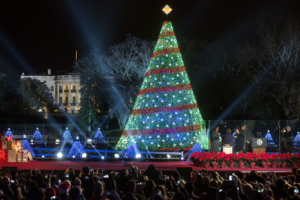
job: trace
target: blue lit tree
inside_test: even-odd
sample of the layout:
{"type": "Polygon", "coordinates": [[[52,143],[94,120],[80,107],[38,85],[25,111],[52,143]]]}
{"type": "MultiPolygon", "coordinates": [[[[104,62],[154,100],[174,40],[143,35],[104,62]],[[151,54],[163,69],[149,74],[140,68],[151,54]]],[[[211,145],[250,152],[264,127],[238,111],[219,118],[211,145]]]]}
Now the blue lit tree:
{"type": "Polygon", "coordinates": [[[105,142],[104,136],[103,135],[101,131],[100,132],[100,128],[99,127],[96,133],[95,133],[93,141],[98,141],[96,142],[100,141],[98,142],[102,141],[100,142],[105,142]]]}
{"type": "Polygon", "coordinates": [[[67,144],[68,143],[73,144],[73,142],[74,142],[69,130],[68,131],[68,127],[66,127],[66,129],[62,137],[63,143],[63,144],[67,144]]]}
{"type": "Polygon", "coordinates": [[[299,149],[300,145],[300,132],[297,132],[297,134],[294,140],[294,147],[297,148],[298,147],[299,149]]]}
{"type": "Polygon", "coordinates": [[[24,135],[22,139],[23,143],[23,149],[25,149],[29,151],[31,153],[32,157],[35,157],[35,155],[30,144],[29,143],[26,138],[26,135],[24,135]]]}
{"type": "Polygon", "coordinates": [[[39,129],[38,127],[34,133],[32,138],[33,138],[35,142],[44,143],[44,139],[43,141],[42,136],[39,130],[39,129]]]}
{"type": "Polygon", "coordinates": [[[13,137],[13,135],[9,127],[8,130],[5,135],[5,138],[9,137],[13,137]]]}
{"type": "Polygon", "coordinates": [[[135,158],[136,155],[141,153],[140,152],[140,151],[136,143],[131,143],[129,147],[126,152],[124,157],[127,158],[135,158]]]}
{"type": "Polygon", "coordinates": [[[265,138],[267,139],[268,147],[276,147],[276,146],[273,140],[269,130],[268,130],[266,135],[265,138]]]}
{"type": "Polygon", "coordinates": [[[79,142],[81,141],[75,141],[72,146],[70,151],[67,157],[70,158],[74,156],[77,158],[81,158],[82,154],[86,152],[85,151],[83,145],[79,142]]]}

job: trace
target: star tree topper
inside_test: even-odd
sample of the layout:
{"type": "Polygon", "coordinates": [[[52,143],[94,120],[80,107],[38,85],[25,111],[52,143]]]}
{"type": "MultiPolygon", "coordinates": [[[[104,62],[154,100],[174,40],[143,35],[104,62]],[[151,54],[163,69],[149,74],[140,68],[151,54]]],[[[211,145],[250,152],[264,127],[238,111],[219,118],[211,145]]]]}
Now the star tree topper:
{"type": "Polygon", "coordinates": [[[7,136],[7,140],[10,141],[14,140],[13,139],[12,140],[13,136],[7,136]]]}
{"type": "Polygon", "coordinates": [[[162,10],[167,16],[172,10],[172,9],[167,3],[167,6],[166,4],[162,10]]]}

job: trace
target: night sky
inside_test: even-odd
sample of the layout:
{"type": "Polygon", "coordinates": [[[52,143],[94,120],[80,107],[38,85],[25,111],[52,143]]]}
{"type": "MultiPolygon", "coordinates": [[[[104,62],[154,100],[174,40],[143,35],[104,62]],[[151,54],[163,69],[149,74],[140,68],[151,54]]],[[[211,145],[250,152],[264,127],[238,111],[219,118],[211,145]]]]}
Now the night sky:
{"type": "Polygon", "coordinates": [[[156,41],[163,21],[168,20],[172,21],[177,39],[190,35],[209,42],[220,40],[227,35],[230,34],[240,40],[246,40],[255,34],[259,23],[269,19],[268,17],[281,12],[290,13],[297,13],[300,8],[300,1],[280,0],[251,0],[191,0],[171,1],[159,0],[155,1],[141,0],[53,0],[19,1],[1,1],[0,8],[0,71],[7,73],[12,76],[19,76],[23,71],[27,74],[38,74],[44,72],[50,67],[55,74],[55,70],[71,70],[74,62],[75,50],[78,49],[79,58],[89,51],[93,46],[100,45],[104,52],[111,45],[124,41],[126,33],[130,33],[137,37],[144,39],[156,41]],[[165,4],[169,4],[173,10],[168,18],[161,10],[165,4]]]}

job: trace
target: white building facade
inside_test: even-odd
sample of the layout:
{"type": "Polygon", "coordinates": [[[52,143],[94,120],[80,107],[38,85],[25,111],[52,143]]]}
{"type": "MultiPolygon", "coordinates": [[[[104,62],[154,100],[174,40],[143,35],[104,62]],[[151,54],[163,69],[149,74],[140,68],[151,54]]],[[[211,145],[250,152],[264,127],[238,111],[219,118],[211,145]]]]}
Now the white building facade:
{"type": "Polygon", "coordinates": [[[24,72],[21,76],[21,79],[32,78],[32,79],[36,79],[46,84],[55,100],[55,104],[59,105],[60,110],[61,110],[67,113],[74,114],[78,114],[81,107],[80,102],[81,95],[79,91],[80,89],[80,77],[78,73],[70,73],[66,75],[51,75],[51,69],[48,69],[48,71],[47,75],[25,75],[24,72]]]}

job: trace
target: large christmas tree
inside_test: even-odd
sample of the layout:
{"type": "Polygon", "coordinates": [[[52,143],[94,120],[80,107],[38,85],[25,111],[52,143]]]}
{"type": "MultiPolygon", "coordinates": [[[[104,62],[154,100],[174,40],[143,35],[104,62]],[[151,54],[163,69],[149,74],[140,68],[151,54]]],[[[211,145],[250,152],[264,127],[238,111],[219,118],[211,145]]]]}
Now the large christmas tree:
{"type": "Polygon", "coordinates": [[[151,57],[146,73],[132,112],[120,139],[116,147],[118,149],[127,149],[131,143],[136,143],[140,150],[177,150],[180,148],[187,150],[191,149],[195,144],[201,144],[202,149],[208,149],[208,139],[205,133],[205,123],[200,113],[181,55],[172,25],[171,21],[164,21],[154,52],[151,57]]]}

